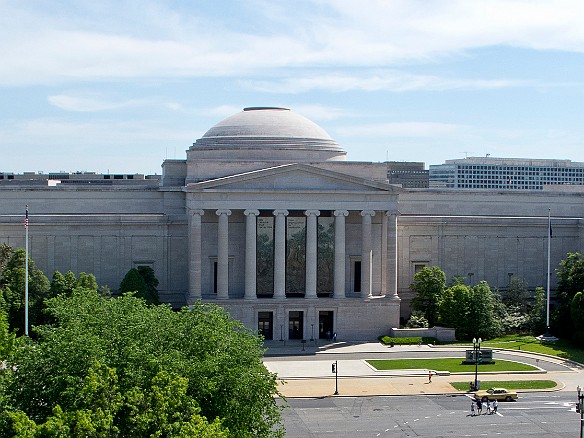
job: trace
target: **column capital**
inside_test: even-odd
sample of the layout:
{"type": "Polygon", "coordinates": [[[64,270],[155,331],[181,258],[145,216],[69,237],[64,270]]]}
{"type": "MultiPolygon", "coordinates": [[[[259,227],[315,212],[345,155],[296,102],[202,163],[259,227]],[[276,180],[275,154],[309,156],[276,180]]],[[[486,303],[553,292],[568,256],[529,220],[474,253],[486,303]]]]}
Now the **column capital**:
{"type": "Polygon", "coordinates": [[[192,215],[196,215],[203,216],[205,212],[201,209],[191,209],[190,212],[192,215]]]}
{"type": "Polygon", "coordinates": [[[318,217],[320,215],[320,211],[318,210],[307,210],[304,212],[305,216],[314,216],[318,217]]]}
{"type": "Polygon", "coordinates": [[[285,210],[282,209],[278,210],[274,210],[273,213],[274,216],[287,216],[289,214],[288,210],[285,210]]]}
{"type": "Polygon", "coordinates": [[[385,212],[386,217],[387,216],[391,216],[393,215],[397,216],[400,216],[400,214],[399,210],[389,210],[385,212]]]}
{"type": "Polygon", "coordinates": [[[246,209],[244,212],[245,215],[248,216],[258,216],[260,214],[259,210],[255,209],[246,209]]]}
{"type": "Polygon", "coordinates": [[[371,216],[371,217],[375,216],[376,212],[373,210],[365,210],[361,211],[360,215],[363,217],[367,216],[371,216]]]}
{"type": "Polygon", "coordinates": [[[334,216],[338,217],[341,216],[348,216],[349,213],[348,210],[335,210],[334,212],[334,216]]]}
{"type": "Polygon", "coordinates": [[[220,209],[216,210],[216,215],[219,216],[223,215],[230,216],[232,212],[228,209],[220,209]]]}

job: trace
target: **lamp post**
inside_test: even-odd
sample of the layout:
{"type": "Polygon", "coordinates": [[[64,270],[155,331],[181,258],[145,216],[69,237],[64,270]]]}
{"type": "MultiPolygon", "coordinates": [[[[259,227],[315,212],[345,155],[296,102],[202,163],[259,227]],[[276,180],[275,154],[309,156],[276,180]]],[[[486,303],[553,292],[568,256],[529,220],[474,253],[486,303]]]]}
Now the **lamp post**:
{"type": "Polygon", "coordinates": [[[478,342],[476,338],[473,338],[472,343],[473,341],[473,345],[475,364],[475,371],[474,390],[478,392],[478,367],[480,351],[480,345],[483,339],[479,338],[478,337],[478,342]]]}
{"type": "Polygon", "coordinates": [[[584,415],[583,409],[584,407],[583,405],[584,397],[581,393],[582,389],[578,384],[577,388],[578,400],[576,406],[576,412],[581,414],[580,415],[580,438],[583,438],[584,415]]]}

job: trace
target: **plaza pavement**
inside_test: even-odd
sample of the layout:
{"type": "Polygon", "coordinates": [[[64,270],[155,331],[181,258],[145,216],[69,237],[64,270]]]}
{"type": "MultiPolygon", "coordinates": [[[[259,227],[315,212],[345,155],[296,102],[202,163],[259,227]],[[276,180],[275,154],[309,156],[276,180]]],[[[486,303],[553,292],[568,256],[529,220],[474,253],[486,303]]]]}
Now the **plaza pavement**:
{"type": "MultiPolygon", "coordinates": [[[[465,394],[454,389],[448,382],[474,381],[474,373],[450,374],[441,370],[433,370],[432,383],[428,382],[429,369],[407,370],[377,371],[365,362],[371,355],[378,359],[380,354],[390,360],[394,352],[402,355],[415,351],[416,357],[439,350],[444,352],[444,357],[449,357],[448,352],[465,350],[470,347],[434,346],[430,345],[390,347],[377,342],[349,343],[323,343],[319,341],[303,344],[289,341],[285,342],[272,341],[265,344],[267,349],[264,359],[264,363],[268,370],[277,374],[283,382],[278,387],[284,397],[324,397],[333,396],[338,387],[338,396],[368,396],[430,394],[465,394]],[[337,360],[338,378],[337,384],[331,366],[337,360]]],[[[544,364],[538,372],[479,373],[479,380],[532,380],[539,379],[556,381],[557,385],[552,391],[565,390],[574,391],[578,385],[584,386],[584,367],[558,358],[526,352],[505,350],[516,356],[516,360],[541,358],[539,365],[549,361],[559,365],[562,370],[546,371],[544,364]]],[[[495,361],[499,350],[494,349],[495,361]]]]}

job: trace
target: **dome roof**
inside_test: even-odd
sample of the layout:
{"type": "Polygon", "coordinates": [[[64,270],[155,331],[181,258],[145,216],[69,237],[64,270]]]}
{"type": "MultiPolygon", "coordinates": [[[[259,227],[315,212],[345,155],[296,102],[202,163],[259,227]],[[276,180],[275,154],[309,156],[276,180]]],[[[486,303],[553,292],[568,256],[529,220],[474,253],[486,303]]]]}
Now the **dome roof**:
{"type": "Polygon", "coordinates": [[[248,107],[241,112],[227,118],[213,126],[189,149],[190,153],[199,151],[205,155],[212,151],[213,158],[219,158],[216,154],[223,150],[226,155],[222,158],[263,160],[308,161],[344,160],[346,153],[328,134],[324,129],[306,118],[286,108],[266,107],[248,107]],[[266,157],[266,150],[270,151],[266,157]]]}

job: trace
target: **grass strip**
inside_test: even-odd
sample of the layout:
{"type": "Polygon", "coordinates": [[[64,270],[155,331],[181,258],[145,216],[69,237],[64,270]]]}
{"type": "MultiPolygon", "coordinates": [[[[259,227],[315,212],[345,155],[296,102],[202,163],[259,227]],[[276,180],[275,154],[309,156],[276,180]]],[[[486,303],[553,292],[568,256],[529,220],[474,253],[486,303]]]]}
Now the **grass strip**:
{"type": "MultiPolygon", "coordinates": [[[[481,381],[481,388],[486,389],[493,387],[501,387],[512,390],[542,389],[548,389],[556,387],[557,385],[556,381],[546,380],[516,380],[514,381],[481,381]]],[[[456,390],[463,391],[467,391],[469,388],[469,381],[465,382],[449,382],[456,390]]]]}
{"type": "MultiPolygon", "coordinates": [[[[464,364],[462,358],[435,358],[433,359],[403,359],[375,360],[367,360],[367,362],[377,370],[381,371],[390,370],[425,369],[443,371],[448,371],[452,373],[471,372],[475,372],[475,364],[464,364]]],[[[479,364],[478,367],[479,372],[496,372],[519,371],[527,371],[538,370],[535,367],[522,363],[503,360],[496,360],[495,364],[479,364]]]]}
{"type": "MultiPolygon", "coordinates": [[[[509,335],[485,341],[481,345],[482,348],[501,348],[518,350],[545,354],[559,357],[565,359],[572,360],[580,363],[584,363],[584,350],[566,340],[561,339],[555,342],[542,342],[532,336],[509,335]]],[[[457,342],[449,345],[467,345],[471,350],[473,345],[466,342],[457,342]]]]}

